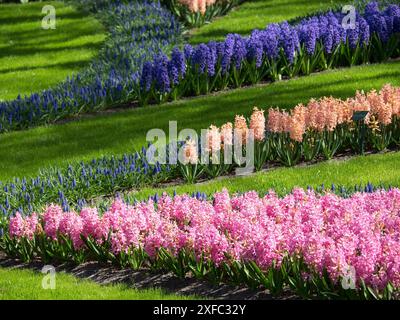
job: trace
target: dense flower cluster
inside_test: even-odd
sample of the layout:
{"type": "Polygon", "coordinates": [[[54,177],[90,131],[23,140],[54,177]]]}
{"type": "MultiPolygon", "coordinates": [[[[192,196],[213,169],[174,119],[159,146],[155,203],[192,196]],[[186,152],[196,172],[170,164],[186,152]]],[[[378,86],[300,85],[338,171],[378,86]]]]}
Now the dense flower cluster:
{"type": "Polygon", "coordinates": [[[364,14],[358,13],[354,29],[345,29],[342,25],[343,14],[339,12],[330,12],[304,19],[294,25],[288,23],[270,24],[263,30],[254,30],[248,38],[232,33],[222,42],[211,41],[194,47],[187,45],[182,49],[175,47],[170,57],[166,55],[173,46],[179,46],[182,40],[180,24],[174,19],[173,14],[156,1],[149,0],[143,1],[131,0],[127,3],[86,0],[76,0],[97,11],[107,25],[110,35],[98,59],[85,71],[63,82],[55,88],[10,101],[0,102],[0,132],[55,121],[81,112],[95,110],[132,100],[144,105],[150,102],[160,102],[170,99],[177,99],[182,96],[196,95],[230,87],[239,87],[247,83],[256,83],[262,80],[275,80],[335,67],[387,60],[400,54],[397,34],[400,30],[400,9],[398,5],[389,5],[383,10],[379,10],[375,2],[368,3],[364,14]]]}
{"type": "MultiPolygon", "coordinates": [[[[264,115],[264,111],[254,108],[249,120],[241,115],[236,115],[233,125],[229,122],[219,128],[213,125],[207,130],[207,138],[208,146],[204,146],[208,151],[225,152],[224,145],[232,145],[234,133],[243,146],[249,141],[249,133],[252,133],[255,144],[255,153],[254,162],[256,170],[260,170],[269,161],[277,161],[287,166],[292,166],[301,160],[308,161],[318,160],[320,156],[326,159],[331,159],[336,153],[352,151],[356,153],[362,153],[366,150],[381,151],[392,147],[397,148],[400,144],[400,88],[386,84],[379,91],[373,90],[366,93],[357,91],[354,97],[344,100],[331,97],[310,100],[307,105],[299,104],[290,111],[269,108],[267,121],[264,115]],[[353,117],[359,112],[366,113],[362,122],[358,121],[353,117]]],[[[226,173],[234,168],[228,166],[223,168],[215,174],[205,173],[211,177],[226,173]]],[[[184,174],[185,179],[189,181],[188,177],[184,174]]]]}
{"type": "Polygon", "coordinates": [[[356,288],[360,289],[363,284],[380,291],[390,283],[397,289],[400,285],[400,261],[398,253],[400,249],[400,189],[369,193],[358,193],[346,199],[330,193],[318,195],[311,191],[296,189],[290,194],[280,199],[273,191],[260,198],[257,193],[251,192],[231,197],[226,190],[215,194],[212,202],[190,197],[186,195],[170,197],[165,195],[156,203],[151,201],[128,205],[118,200],[100,217],[95,209],[86,208],[79,214],[72,212],[63,212],[58,206],[50,206],[38,217],[23,219],[20,215],[10,218],[10,238],[32,237],[32,233],[43,234],[51,240],[63,235],[72,240],[76,250],[88,250],[84,241],[86,237],[112,251],[113,255],[132,254],[136,250],[144,250],[147,263],[156,263],[158,259],[162,259],[161,250],[165,250],[175,259],[179,260],[183,253],[194,253],[197,263],[212,264],[217,268],[234,265],[235,261],[242,263],[255,262],[262,272],[283,267],[289,257],[303,260],[301,275],[305,281],[310,277],[322,277],[325,271],[334,285],[340,286],[340,280],[353,271],[356,288]]]}
{"type": "MultiPolygon", "coordinates": [[[[361,134],[352,118],[354,111],[368,111],[365,120],[366,129],[365,140],[365,149],[380,151],[390,147],[396,149],[400,143],[400,88],[387,84],[378,91],[372,90],[366,93],[357,92],[355,96],[344,100],[327,97],[316,100],[312,98],[306,106],[300,104],[289,112],[269,108],[267,120],[262,109],[254,108],[248,120],[242,115],[236,116],[233,123],[228,122],[219,127],[212,125],[207,130],[205,145],[200,142],[191,141],[182,147],[183,165],[195,165],[199,163],[200,157],[199,147],[203,147],[209,152],[211,163],[222,168],[214,172],[203,171],[201,164],[198,169],[201,174],[197,178],[211,178],[231,172],[235,167],[223,165],[225,147],[234,145],[234,132],[244,145],[251,129],[254,135],[256,156],[258,151],[262,156],[255,158],[256,170],[260,170],[265,164],[278,161],[285,165],[291,166],[301,160],[310,161],[333,157],[337,152],[349,150],[359,154],[359,138],[361,134]],[[220,154],[220,158],[215,161],[215,154],[220,154]]],[[[16,179],[6,183],[0,182],[0,212],[6,217],[18,211],[22,213],[31,213],[47,203],[59,203],[67,212],[71,205],[77,205],[78,209],[85,205],[87,200],[101,194],[109,194],[128,189],[149,186],[181,177],[176,165],[152,165],[147,162],[146,155],[148,148],[142,148],[139,152],[117,156],[110,156],[43,171],[37,177],[16,179]]],[[[183,172],[182,177],[188,181],[187,173],[183,172]]]]}
{"type": "Polygon", "coordinates": [[[391,124],[394,117],[400,117],[400,88],[386,84],[379,92],[372,90],[366,93],[357,91],[356,96],[345,100],[329,97],[325,97],[317,100],[311,99],[307,106],[300,104],[295,107],[290,113],[276,109],[269,109],[268,122],[267,128],[270,132],[279,133],[288,132],[293,140],[301,142],[306,131],[315,131],[319,132],[335,130],[339,125],[352,123],[352,118],[355,111],[368,111],[364,122],[369,125],[387,125],[391,124]]]}
{"type": "Polygon", "coordinates": [[[389,5],[383,10],[379,10],[377,2],[372,2],[367,5],[364,13],[357,12],[355,24],[351,29],[341,23],[345,16],[340,12],[330,12],[304,19],[294,25],[285,22],[278,24],[270,24],[263,30],[254,30],[249,37],[244,37],[237,34],[229,34],[224,41],[199,44],[195,47],[188,45],[181,51],[176,48],[175,55],[180,57],[179,61],[173,58],[165,61],[156,56],[152,64],[145,65],[142,74],[142,90],[148,93],[141,102],[146,103],[151,95],[154,101],[158,95],[165,95],[167,99],[174,99],[183,95],[195,95],[221,89],[230,86],[237,87],[245,83],[255,83],[263,79],[275,80],[284,75],[291,77],[297,74],[308,74],[313,71],[326,69],[331,67],[376,61],[382,61],[399,54],[399,42],[395,35],[400,32],[400,7],[395,4],[389,5]],[[186,65],[185,72],[177,73],[164,71],[167,64],[171,65],[170,70],[182,70],[182,64],[186,65]]]}

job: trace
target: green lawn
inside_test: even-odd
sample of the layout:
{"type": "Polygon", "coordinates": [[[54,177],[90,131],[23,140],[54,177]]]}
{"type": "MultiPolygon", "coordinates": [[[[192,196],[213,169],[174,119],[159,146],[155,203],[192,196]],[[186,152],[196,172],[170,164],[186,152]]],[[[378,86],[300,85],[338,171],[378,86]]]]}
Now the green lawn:
{"type": "Polygon", "coordinates": [[[19,94],[23,95],[42,90],[54,85],[65,79],[69,75],[78,71],[96,56],[105,36],[105,31],[99,21],[60,2],[49,1],[24,4],[0,4],[0,100],[14,99],[19,94]],[[56,30],[46,30],[41,27],[42,18],[46,15],[42,14],[42,6],[52,4],[56,10],[56,30]]]}
{"type": "Polygon", "coordinates": [[[264,29],[268,23],[279,22],[292,19],[310,14],[314,12],[332,7],[345,1],[319,0],[310,0],[306,1],[302,0],[248,0],[240,6],[234,9],[225,16],[216,19],[211,23],[191,32],[190,42],[195,44],[212,40],[223,40],[228,33],[238,33],[244,35],[249,35],[253,29],[264,29]]]}
{"type": "Polygon", "coordinates": [[[148,130],[154,128],[167,129],[169,120],[177,120],[179,128],[193,128],[197,130],[208,127],[212,123],[219,125],[226,121],[232,121],[235,114],[250,114],[254,105],[264,108],[275,106],[290,108],[300,102],[306,102],[312,97],[319,97],[325,95],[333,95],[337,97],[346,97],[354,95],[357,89],[367,90],[380,87],[384,84],[389,82],[395,85],[400,85],[400,61],[389,63],[357,67],[326,72],[287,81],[224,92],[205,97],[200,97],[163,105],[136,109],[93,116],[87,116],[78,121],[60,125],[51,125],[23,131],[6,133],[0,136],[0,180],[8,179],[14,176],[20,176],[36,174],[39,169],[46,166],[64,164],[73,160],[78,161],[95,157],[105,154],[121,154],[142,146],[145,142],[145,137],[148,130]]]}
{"type": "Polygon", "coordinates": [[[55,289],[42,289],[43,274],[29,270],[8,269],[0,267],[0,300],[93,300],[91,299],[100,300],[108,299],[115,300],[153,300],[166,299],[170,300],[195,299],[195,297],[167,294],[163,291],[159,289],[136,290],[121,284],[117,285],[100,285],[88,280],[79,279],[71,275],[64,273],[56,273],[55,284],[55,289]]]}
{"type": "Polygon", "coordinates": [[[172,195],[174,190],[179,194],[186,193],[190,194],[197,191],[204,192],[210,195],[225,188],[232,192],[242,192],[254,190],[262,194],[272,189],[281,194],[287,194],[295,187],[300,187],[307,188],[307,186],[317,187],[323,184],[329,188],[333,183],[337,186],[353,187],[356,185],[365,185],[369,182],[375,185],[382,183],[386,186],[400,186],[400,152],[395,153],[379,154],[364,156],[360,156],[344,160],[331,160],[313,165],[288,168],[279,168],[257,173],[249,176],[235,176],[224,178],[220,178],[212,181],[190,185],[182,185],[165,188],[147,188],[143,189],[138,192],[131,192],[127,194],[131,197],[135,197],[138,199],[147,199],[148,195],[161,194],[165,191],[172,195]]]}

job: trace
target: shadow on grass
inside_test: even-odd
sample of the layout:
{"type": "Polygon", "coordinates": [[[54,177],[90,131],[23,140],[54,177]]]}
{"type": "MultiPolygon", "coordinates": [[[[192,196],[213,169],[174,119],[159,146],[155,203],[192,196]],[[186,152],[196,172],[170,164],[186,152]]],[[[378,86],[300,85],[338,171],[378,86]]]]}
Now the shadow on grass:
{"type": "MultiPolygon", "coordinates": [[[[95,262],[89,262],[76,266],[69,264],[60,264],[55,266],[57,272],[65,272],[79,278],[93,281],[102,285],[117,284],[124,284],[132,288],[141,289],[160,288],[164,290],[168,293],[181,295],[194,296],[192,295],[222,300],[229,300],[233,299],[244,300],[254,299],[269,300],[280,300],[297,299],[299,298],[287,290],[279,297],[274,297],[265,290],[252,290],[244,286],[235,286],[224,284],[213,285],[208,282],[198,280],[192,277],[187,277],[183,279],[178,278],[171,273],[150,272],[147,268],[137,271],[129,269],[121,269],[109,264],[102,264],[95,262]]],[[[0,266],[4,268],[29,269],[40,273],[45,263],[38,260],[31,263],[23,263],[19,260],[8,258],[0,251],[0,266]]]]}

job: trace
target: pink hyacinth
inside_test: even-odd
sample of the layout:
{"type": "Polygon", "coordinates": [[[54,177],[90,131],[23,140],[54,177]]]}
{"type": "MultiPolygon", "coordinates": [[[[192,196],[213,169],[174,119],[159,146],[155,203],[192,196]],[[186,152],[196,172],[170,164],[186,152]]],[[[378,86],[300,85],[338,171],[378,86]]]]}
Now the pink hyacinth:
{"type": "Polygon", "coordinates": [[[80,248],[84,242],[81,240],[81,236],[83,233],[83,222],[81,217],[74,212],[67,212],[63,213],[59,223],[59,228],[58,230],[59,234],[69,237],[72,241],[75,248],[80,248]]]}
{"type": "Polygon", "coordinates": [[[10,218],[9,230],[11,238],[12,237],[24,237],[25,229],[25,222],[23,218],[19,212],[17,212],[14,217],[10,218]]]}
{"type": "Polygon", "coordinates": [[[11,237],[16,238],[22,238],[32,239],[37,231],[38,225],[38,217],[36,213],[31,214],[33,215],[28,216],[24,219],[18,211],[14,217],[10,218],[9,231],[11,237]]]}
{"type": "MultiPolygon", "coordinates": [[[[382,290],[390,281],[396,289],[400,287],[400,190],[395,188],[388,191],[381,190],[370,193],[357,193],[347,198],[328,193],[321,195],[298,188],[282,198],[271,192],[261,197],[254,191],[232,196],[225,190],[215,194],[213,201],[204,201],[185,195],[169,196],[164,194],[157,203],[150,201],[129,205],[117,199],[102,217],[96,217],[97,210],[84,208],[80,214],[73,212],[63,213],[59,207],[51,205],[46,209],[41,222],[47,235],[53,239],[57,233],[72,239],[77,247],[85,249],[78,236],[93,236],[110,234],[111,249],[115,254],[141,248],[153,259],[161,248],[176,256],[181,250],[193,252],[196,257],[219,266],[224,263],[230,264],[234,261],[254,261],[263,270],[280,265],[285,257],[302,257],[309,270],[304,275],[305,279],[310,276],[310,269],[321,275],[325,270],[333,281],[337,282],[354,270],[357,286],[363,281],[369,286],[382,290]]],[[[10,221],[9,234],[15,238],[30,236],[40,229],[35,216],[23,218],[18,212],[10,221]]]]}
{"type": "Polygon", "coordinates": [[[63,215],[63,212],[61,207],[57,205],[50,205],[46,210],[44,214],[43,215],[44,231],[47,236],[53,239],[56,239],[57,237],[58,230],[60,221],[63,215]]]}

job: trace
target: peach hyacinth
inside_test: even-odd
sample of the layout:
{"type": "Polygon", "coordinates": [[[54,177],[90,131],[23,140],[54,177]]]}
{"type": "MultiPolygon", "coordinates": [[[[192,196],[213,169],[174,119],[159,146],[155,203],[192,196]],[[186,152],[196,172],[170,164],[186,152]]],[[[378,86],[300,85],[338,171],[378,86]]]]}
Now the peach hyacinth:
{"type": "Polygon", "coordinates": [[[236,135],[241,138],[242,143],[244,144],[247,142],[248,136],[248,128],[246,120],[243,115],[236,115],[235,118],[234,128],[235,132],[236,135]]]}
{"type": "Polygon", "coordinates": [[[260,141],[264,140],[265,136],[265,121],[264,110],[260,110],[256,107],[253,107],[253,112],[250,119],[250,129],[252,129],[254,133],[254,137],[255,141],[260,141]]]}
{"type": "Polygon", "coordinates": [[[214,125],[211,125],[207,131],[207,135],[206,135],[208,146],[207,150],[211,153],[215,152],[219,152],[221,148],[221,136],[219,128],[214,125]]]}
{"type": "Polygon", "coordinates": [[[352,116],[355,111],[368,111],[365,121],[368,124],[373,121],[383,125],[388,125],[392,123],[394,117],[400,117],[400,88],[393,87],[387,83],[380,91],[372,90],[365,94],[363,91],[357,91],[355,97],[344,100],[331,97],[324,97],[317,100],[311,99],[306,107],[299,103],[290,113],[271,108],[268,115],[267,128],[270,132],[277,133],[289,133],[292,140],[301,142],[303,138],[304,133],[308,130],[319,132],[328,131],[333,131],[339,125],[352,122],[352,116]]]}
{"type": "Polygon", "coordinates": [[[198,160],[198,150],[197,145],[195,141],[191,139],[190,139],[188,140],[187,140],[183,148],[183,163],[186,164],[197,164],[198,160]]]}
{"type": "MultiPolygon", "coordinates": [[[[221,144],[224,145],[233,145],[233,126],[231,122],[227,122],[227,123],[221,126],[221,144]]],[[[222,146],[221,147],[222,149],[222,146]]]]}
{"type": "Polygon", "coordinates": [[[208,7],[216,3],[216,0],[179,0],[179,3],[188,7],[189,10],[194,13],[199,12],[203,15],[205,14],[207,7],[208,7]]]}

